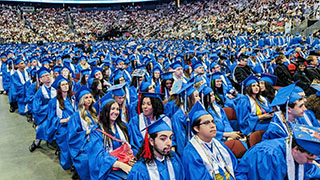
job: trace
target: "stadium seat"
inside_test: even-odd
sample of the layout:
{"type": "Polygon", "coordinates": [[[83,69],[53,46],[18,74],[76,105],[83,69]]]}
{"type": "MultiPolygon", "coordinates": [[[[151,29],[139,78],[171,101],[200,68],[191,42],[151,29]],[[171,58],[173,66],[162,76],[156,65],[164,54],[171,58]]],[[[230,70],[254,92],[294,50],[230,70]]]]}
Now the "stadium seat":
{"type": "Polygon", "coordinates": [[[265,132],[264,130],[258,130],[260,131],[256,131],[252,133],[249,137],[249,146],[251,147],[260,142],[261,142],[262,137],[265,132]]]}
{"type": "Polygon", "coordinates": [[[236,157],[238,159],[242,158],[242,157],[247,150],[247,148],[238,140],[230,140],[223,143],[233,152],[233,153],[236,157]]]}
{"type": "Polygon", "coordinates": [[[231,126],[232,127],[234,131],[240,131],[240,129],[236,114],[235,110],[233,108],[229,107],[225,107],[223,108],[227,116],[231,126]]]}

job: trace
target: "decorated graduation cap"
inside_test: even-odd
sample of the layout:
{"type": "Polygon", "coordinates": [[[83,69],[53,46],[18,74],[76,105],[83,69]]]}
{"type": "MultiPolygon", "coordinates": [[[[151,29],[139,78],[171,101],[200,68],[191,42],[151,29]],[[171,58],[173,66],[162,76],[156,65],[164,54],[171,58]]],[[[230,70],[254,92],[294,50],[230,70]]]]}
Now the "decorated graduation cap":
{"type": "Polygon", "coordinates": [[[178,80],[176,81],[175,81],[170,92],[170,94],[177,94],[183,86],[183,80],[178,80]]]}
{"type": "Polygon", "coordinates": [[[240,83],[241,87],[241,91],[243,95],[243,89],[248,87],[249,86],[254,83],[257,83],[258,81],[257,77],[255,77],[255,76],[251,74],[251,75],[246,78],[245,80],[240,83]]]}
{"type": "Polygon", "coordinates": [[[318,128],[305,125],[297,124],[293,124],[293,137],[298,145],[304,149],[305,150],[314,155],[320,156],[320,129],[318,128]]]}
{"type": "Polygon", "coordinates": [[[111,86],[108,90],[109,91],[111,91],[112,95],[117,96],[124,96],[125,94],[125,92],[123,88],[126,84],[127,83],[121,83],[123,84],[119,84],[111,86]]]}
{"type": "Polygon", "coordinates": [[[135,69],[133,73],[132,74],[133,77],[143,77],[145,75],[146,71],[145,69],[135,69]]]}
{"type": "Polygon", "coordinates": [[[59,75],[51,85],[51,86],[57,90],[60,83],[64,81],[68,82],[69,84],[69,80],[65,78],[61,75],[59,75]]]}
{"type": "Polygon", "coordinates": [[[270,83],[271,85],[275,85],[277,81],[277,76],[273,75],[265,74],[261,74],[261,79],[260,77],[259,81],[264,81],[270,83]]]}
{"type": "Polygon", "coordinates": [[[84,85],[80,87],[75,95],[76,101],[79,102],[79,101],[84,95],[92,93],[91,92],[91,90],[85,86],[84,85]]]}
{"type": "Polygon", "coordinates": [[[50,73],[50,70],[44,67],[41,67],[37,72],[39,78],[44,74],[46,73],[50,73]]]}
{"type": "Polygon", "coordinates": [[[163,115],[154,122],[149,125],[144,129],[142,130],[146,130],[146,132],[144,140],[145,144],[145,148],[142,153],[144,158],[149,159],[151,159],[151,152],[149,142],[149,135],[160,132],[165,131],[172,131],[172,128],[168,125],[166,121],[163,120],[164,117],[167,117],[163,115]]]}

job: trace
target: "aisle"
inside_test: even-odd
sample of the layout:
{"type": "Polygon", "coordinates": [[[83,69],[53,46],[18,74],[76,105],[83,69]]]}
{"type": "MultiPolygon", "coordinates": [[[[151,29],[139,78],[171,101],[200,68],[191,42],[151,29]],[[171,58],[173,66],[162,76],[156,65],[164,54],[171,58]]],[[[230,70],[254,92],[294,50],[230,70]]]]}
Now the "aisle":
{"type": "Polygon", "coordinates": [[[9,110],[8,97],[4,95],[0,95],[0,180],[22,179],[25,180],[57,180],[55,179],[64,180],[71,179],[72,173],[69,171],[64,171],[61,167],[55,154],[54,156],[54,151],[48,148],[45,142],[41,144],[42,149],[37,149],[32,153],[29,152],[28,148],[31,144],[35,136],[35,132],[31,123],[26,122],[26,117],[21,116],[17,113],[10,113],[9,110]]]}

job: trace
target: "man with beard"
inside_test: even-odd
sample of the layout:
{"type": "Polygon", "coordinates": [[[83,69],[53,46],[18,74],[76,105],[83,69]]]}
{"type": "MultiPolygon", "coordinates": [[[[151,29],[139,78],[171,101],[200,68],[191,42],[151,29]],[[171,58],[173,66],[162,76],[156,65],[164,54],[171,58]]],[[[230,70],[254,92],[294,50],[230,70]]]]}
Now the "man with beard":
{"type": "Polygon", "coordinates": [[[140,148],[137,154],[137,158],[138,160],[131,170],[127,178],[129,180],[134,180],[138,179],[145,180],[169,180],[173,179],[180,180],[184,180],[185,178],[184,170],[181,162],[178,156],[175,152],[171,151],[172,143],[172,137],[173,135],[172,130],[168,124],[160,117],[158,120],[147,127],[146,137],[144,142],[140,148]]]}

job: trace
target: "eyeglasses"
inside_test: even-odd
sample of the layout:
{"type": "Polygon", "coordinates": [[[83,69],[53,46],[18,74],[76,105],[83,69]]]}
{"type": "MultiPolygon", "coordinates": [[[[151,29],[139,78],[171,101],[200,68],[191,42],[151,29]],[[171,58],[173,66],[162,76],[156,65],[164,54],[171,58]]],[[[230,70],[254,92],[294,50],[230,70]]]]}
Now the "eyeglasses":
{"type": "Polygon", "coordinates": [[[203,124],[205,125],[209,125],[210,123],[215,124],[215,121],[213,120],[209,120],[204,122],[203,122],[199,124],[199,126],[203,124]]]}

